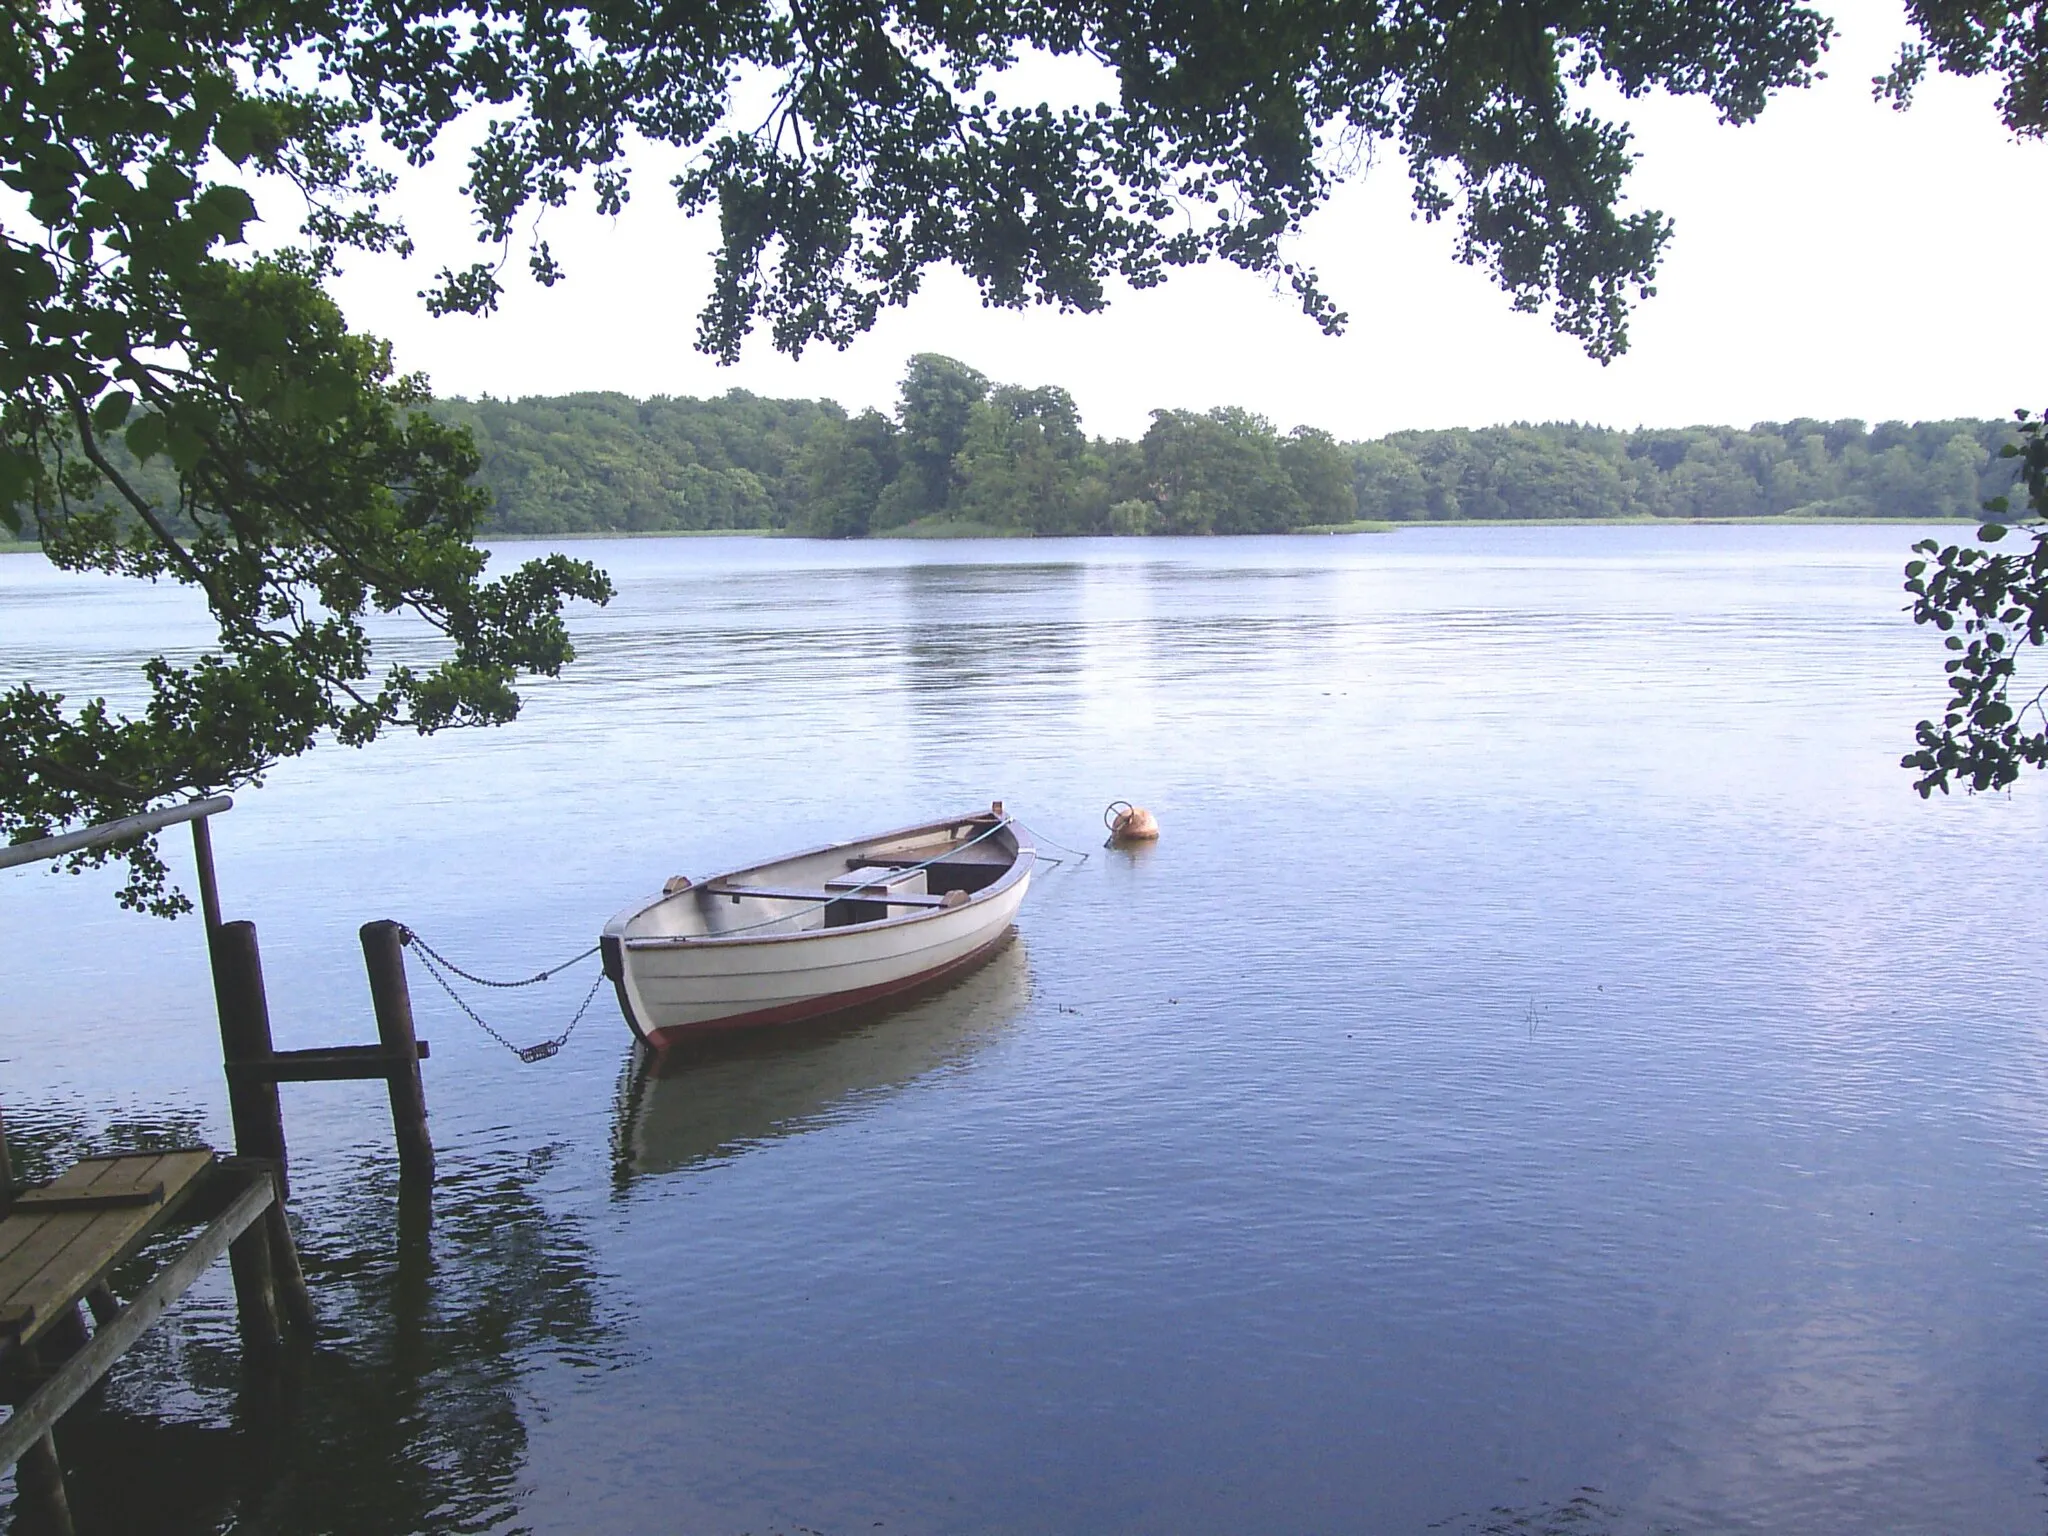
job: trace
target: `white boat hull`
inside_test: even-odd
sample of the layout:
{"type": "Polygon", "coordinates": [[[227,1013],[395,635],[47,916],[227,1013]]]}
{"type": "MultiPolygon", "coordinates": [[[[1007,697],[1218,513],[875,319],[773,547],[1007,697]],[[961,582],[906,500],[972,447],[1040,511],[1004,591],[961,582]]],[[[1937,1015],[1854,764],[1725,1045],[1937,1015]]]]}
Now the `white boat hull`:
{"type": "Polygon", "coordinates": [[[1006,935],[1028,887],[1035,856],[1029,836],[1014,822],[982,813],[819,850],[702,881],[631,908],[608,924],[602,940],[604,960],[628,1023],[645,1043],[658,1050],[705,1032],[772,1025],[820,1016],[939,981],[983,959],[1006,935]],[[789,889],[795,884],[823,885],[833,872],[892,854],[897,865],[923,858],[932,849],[929,867],[900,872],[904,885],[987,879],[987,883],[948,906],[920,892],[905,909],[883,902],[884,915],[867,921],[842,921],[871,903],[841,895],[840,925],[828,927],[830,904],[789,889]]]}

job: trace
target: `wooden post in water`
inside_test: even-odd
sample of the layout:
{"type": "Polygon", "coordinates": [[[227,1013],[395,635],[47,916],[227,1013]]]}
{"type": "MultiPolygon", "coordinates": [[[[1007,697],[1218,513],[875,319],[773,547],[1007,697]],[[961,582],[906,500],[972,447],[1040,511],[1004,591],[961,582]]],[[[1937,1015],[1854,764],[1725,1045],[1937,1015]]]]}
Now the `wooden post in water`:
{"type": "MultiPolygon", "coordinates": [[[[53,1435],[47,1430],[24,1451],[15,1467],[16,1486],[21,1505],[40,1516],[40,1526],[54,1536],[73,1536],[74,1527],[61,1462],[53,1435]]],[[[19,1378],[8,1383],[12,1389],[4,1400],[17,1405],[32,1395],[44,1369],[38,1345],[21,1347],[10,1364],[23,1371],[19,1378]]]]}
{"type": "Polygon", "coordinates": [[[405,971],[401,925],[389,920],[376,920],[362,926],[360,932],[381,1044],[389,1059],[387,1082],[403,1180],[429,1186],[434,1181],[435,1164],[418,1061],[419,1051],[405,971]]]}
{"type": "Polygon", "coordinates": [[[257,935],[252,922],[219,923],[213,931],[211,947],[231,1113],[238,1156],[260,1159],[271,1167],[278,1195],[251,1244],[261,1239],[270,1251],[260,1268],[251,1259],[232,1259],[239,1307],[244,1316],[256,1315],[256,1334],[274,1333],[279,1304],[294,1327],[310,1332],[315,1321],[311,1299],[282,1205],[288,1194],[287,1152],[279,1093],[274,1079],[234,1070],[238,1064],[267,1063],[275,1054],[257,935]],[[261,1278],[262,1295],[244,1294],[244,1277],[261,1278]]]}
{"type": "Polygon", "coordinates": [[[275,1355],[281,1343],[282,1337],[268,1229],[260,1220],[235,1239],[229,1249],[231,1271],[237,1296],[238,1323],[245,1352],[253,1360],[264,1361],[275,1355]]]}
{"type": "Polygon", "coordinates": [[[236,1063],[267,1061],[275,1052],[257,937],[253,923],[241,921],[220,924],[213,939],[212,958],[237,1155],[266,1159],[277,1166],[283,1197],[287,1154],[278,1089],[275,1082],[233,1071],[236,1063]]]}
{"type": "Polygon", "coordinates": [[[0,1118],[0,1214],[3,1214],[14,1198],[15,1186],[5,1129],[4,1118],[0,1118]]]}
{"type": "Polygon", "coordinates": [[[46,1528],[56,1536],[72,1536],[74,1529],[62,1468],[53,1436],[46,1431],[23,1456],[16,1468],[17,1487],[25,1503],[38,1511],[46,1528]]]}
{"type": "Polygon", "coordinates": [[[267,1062],[275,1052],[259,947],[252,922],[223,923],[208,822],[201,817],[191,823],[201,903],[209,941],[237,1154],[272,1164],[277,1199],[264,1214],[263,1230],[269,1251],[267,1265],[231,1259],[239,1288],[244,1272],[254,1275],[267,1268],[270,1300],[255,1299],[258,1332],[273,1331],[279,1305],[292,1326],[309,1333],[317,1320],[283,1204],[289,1195],[288,1153],[276,1079],[234,1072],[235,1063],[267,1062]]]}
{"type": "Polygon", "coordinates": [[[302,1334],[310,1336],[317,1325],[317,1318],[283,1203],[280,1177],[279,1196],[265,1212],[264,1227],[270,1247],[275,1291],[287,1321],[302,1334]]]}
{"type": "Polygon", "coordinates": [[[222,925],[215,866],[207,819],[202,815],[192,820],[196,873],[201,899],[202,914],[210,946],[222,925]]]}

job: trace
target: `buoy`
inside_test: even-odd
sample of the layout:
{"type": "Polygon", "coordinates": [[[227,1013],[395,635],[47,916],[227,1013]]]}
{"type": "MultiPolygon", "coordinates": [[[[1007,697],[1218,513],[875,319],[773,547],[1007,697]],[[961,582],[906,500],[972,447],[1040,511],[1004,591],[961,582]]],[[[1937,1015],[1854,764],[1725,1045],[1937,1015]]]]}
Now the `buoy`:
{"type": "Polygon", "coordinates": [[[1160,834],[1159,826],[1151,812],[1126,801],[1118,800],[1110,803],[1103,816],[1110,833],[1109,844],[1157,840],[1160,834]]]}

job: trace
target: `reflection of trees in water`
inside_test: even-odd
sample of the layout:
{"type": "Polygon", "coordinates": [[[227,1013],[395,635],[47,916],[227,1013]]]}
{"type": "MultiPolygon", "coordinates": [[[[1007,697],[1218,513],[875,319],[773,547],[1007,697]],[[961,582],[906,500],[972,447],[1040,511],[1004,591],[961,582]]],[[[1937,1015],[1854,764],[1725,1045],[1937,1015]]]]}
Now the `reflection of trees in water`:
{"type": "Polygon", "coordinates": [[[31,1105],[11,1098],[0,1104],[0,1123],[4,1126],[14,1178],[21,1183],[39,1183],[55,1177],[74,1161],[90,1153],[150,1151],[192,1146],[204,1141],[203,1118],[195,1112],[169,1113],[150,1119],[92,1117],[82,1106],[31,1105]]]}
{"type": "Polygon", "coordinates": [[[1029,656],[1028,676],[1034,686],[1046,687],[1080,669],[1082,636],[1075,620],[1085,571],[1077,562],[995,567],[945,565],[908,566],[899,573],[904,593],[901,625],[904,686],[915,704],[937,696],[970,696],[977,690],[1020,686],[1019,658],[1029,656]]]}
{"type": "MultiPolygon", "coordinates": [[[[80,1536],[181,1536],[229,1528],[249,1536],[472,1531],[495,1528],[515,1515],[528,1438],[520,1410],[521,1380],[536,1359],[559,1352],[580,1363],[604,1362],[613,1351],[599,1314],[591,1251],[575,1225],[546,1210],[532,1191],[553,1153],[473,1159],[444,1155],[429,1227],[424,1206],[399,1194],[395,1173],[382,1159],[338,1177],[303,1178],[292,1208],[321,1324],[318,1347],[293,1352],[274,1378],[245,1375],[224,1274],[128,1356],[101,1404],[82,1404],[59,1429],[80,1536]]],[[[13,1522],[20,1536],[32,1529],[26,1516],[13,1522]]]]}

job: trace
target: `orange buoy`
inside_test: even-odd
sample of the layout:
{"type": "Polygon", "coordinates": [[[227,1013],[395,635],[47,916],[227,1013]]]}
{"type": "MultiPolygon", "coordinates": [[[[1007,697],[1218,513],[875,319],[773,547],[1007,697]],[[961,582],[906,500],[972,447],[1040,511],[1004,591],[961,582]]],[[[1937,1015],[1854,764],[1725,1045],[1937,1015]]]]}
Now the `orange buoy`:
{"type": "Polygon", "coordinates": [[[1112,801],[1105,811],[1103,820],[1110,831],[1110,844],[1156,840],[1160,834],[1159,826],[1151,812],[1126,801],[1112,801]]]}

